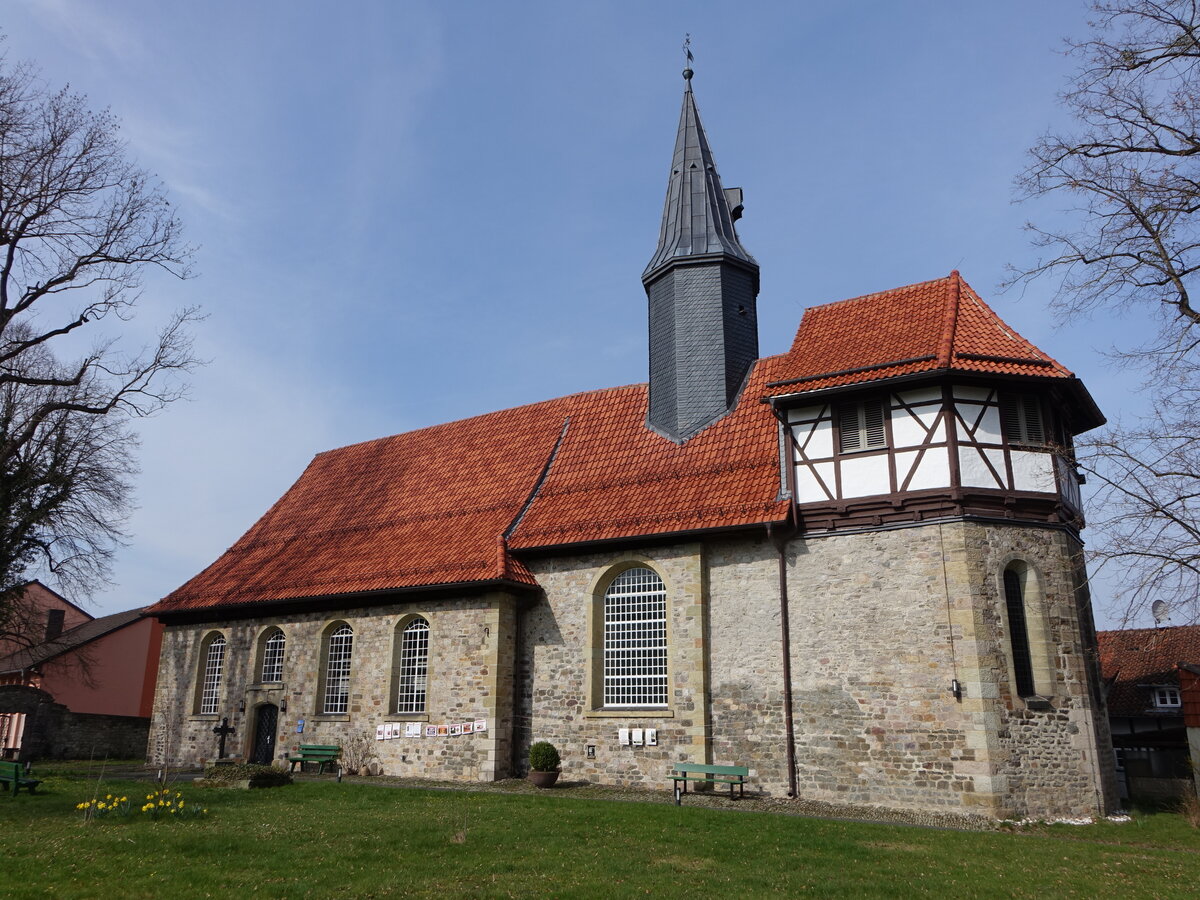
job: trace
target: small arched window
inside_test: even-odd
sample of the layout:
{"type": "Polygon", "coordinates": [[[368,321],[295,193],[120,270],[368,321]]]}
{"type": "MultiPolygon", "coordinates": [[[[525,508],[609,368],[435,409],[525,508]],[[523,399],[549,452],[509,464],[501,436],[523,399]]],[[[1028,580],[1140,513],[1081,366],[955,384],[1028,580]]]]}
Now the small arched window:
{"type": "Polygon", "coordinates": [[[353,645],[353,630],[346,624],[342,624],[328,635],[325,656],[325,677],[322,712],[329,714],[348,713],[350,676],[353,645]]]}
{"type": "Polygon", "coordinates": [[[621,572],[606,589],[603,604],[603,704],[607,707],[666,707],[668,698],[666,612],[666,591],[664,583],[657,573],[647,567],[634,567],[621,572]]]}
{"type": "Polygon", "coordinates": [[[400,645],[397,663],[396,714],[417,714],[426,712],[426,700],[430,628],[427,620],[419,617],[406,624],[400,636],[400,645]]]}
{"type": "Polygon", "coordinates": [[[203,658],[203,666],[198,711],[202,715],[212,715],[218,712],[226,646],[226,638],[218,633],[209,640],[203,658]]]}
{"type": "Polygon", "coordinates": [[[275,628],[266,635],[266,639],[262,645],[260,679],[261,683],[281,683],[283,679],[283,665],[286,639],[281,629],[275,628]]]}

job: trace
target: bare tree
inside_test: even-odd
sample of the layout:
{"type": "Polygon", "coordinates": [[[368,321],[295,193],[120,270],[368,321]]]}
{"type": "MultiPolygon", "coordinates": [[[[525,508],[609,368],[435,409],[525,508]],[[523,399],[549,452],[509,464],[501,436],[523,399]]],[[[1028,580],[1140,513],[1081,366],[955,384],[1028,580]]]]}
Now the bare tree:
{"type": "Polygon", "coordinates": [[[1147,373],[1145,414],[1078,443],[1079,462],[1095,485],[1089,505],[1093,557],[1115,574],[1120,587],[1115,610],[1130,621],[1158,598],[1174,605],[1177,620],[1200,619],[1200,453],[1194,446],[1200,437],[1200,307],[1193,293],[1200,264],[1200,9],[1196,0],[1101,0],[1093,4],[1092,37],[1068,46],[1081,65],[1063,100],[1077,125],[1075,132],[1046,134],[1031,150],[1033,163],[1018,181],[1023,196],[1069,199],[1071,228],[1030,227],[1044,256],[1027,269],[1013,272],[1013,282],[1046,276],[1059,278],[1053,304],[1062,321],[1104,309],[1151,317],[1157,327],[1155,338],[1139,346],[1116,347],[1116,359],[1147,373]]]}
{"type": "Polygon", "coordinates": [[[160,187],[130,161],[116,121],[108,111],[93,112],[79,94],[47,88],[33,67],[0,58],[0,610],[33,568],[46,569],[65,590],[78,594],[104,582],[129,508],[136,439],[129,427],[133,418],[152,414],[183,394],[182,375],[195,365],[188,327],[197,317],[194,308],[175,312],[154,341],[129,351],[120,340],[141,296],[146,270],[156,268],[185,279],[192,250],[182,240],[179,222],[160,187]]]}

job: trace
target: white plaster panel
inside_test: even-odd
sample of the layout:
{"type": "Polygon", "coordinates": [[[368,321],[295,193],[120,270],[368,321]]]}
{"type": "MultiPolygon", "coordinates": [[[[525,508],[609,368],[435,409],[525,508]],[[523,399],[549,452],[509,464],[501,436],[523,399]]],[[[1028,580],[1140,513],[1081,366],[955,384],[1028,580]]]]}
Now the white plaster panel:
{"type": "Polygon", "coordinates": [[[1053,469],[1053,456],[1049,453],[1013,450],[1011,454],[1014,480],[1014,489],[1024,491],[1056,493],[1057,487],[1053,469]]]}
{"type": "Polygon", "coordinates": [[[804,422],[816,419],[824,407],[819,405],[798,408],[789,410],[787,414],[787,421],[790,423],[804,422]]]}
{"type": "Polygon", "coordinates": [[[830,492],[836,496],[837,491],[836,474],[836,464],[832,461],[828,462],[815,464],[813,467],[830,492]]]}
{"type": "MultiPolygon", "coordinates": [[[[959,446],[959,457],[960,482],[963,487],[971,487],[999,488],[1004,486],[997,482],[996,478],[988,469],[979,451],[974,448],[966,446],[959,446]]],[[[1002,454],[997,470],[1003,479],[1004,472],[1002,454]]],[[[994,466],[997,461],[993,460],[994,466]]]]}
{"type": "Polygon", "coordinates": [[[926,451],[918,464],[917,470],[908,486],[908,490],[917,490],[946,487],[950,487],[950,476],[948,450],[944,448],[935,448],[926,451]]]}
{"type": "Polygon", "coordinates": [[[796,465],[795,470],[795,482],[796,498],[798,503],[818,502],[828,500],[829,497],[821,487],[814,474],[811,467],[804,465],[796,465]]]}
{"type": "Polygon", "coordinates": [[[973,386],[955,385],[952,390],[955,398],[984,401],[993,393],[990,389],[973,386]]]}
{"type": "Polygon", "coordinates": [[[887,493],[891,492],[887,455],[876,455],[857,458],[851,457],[843,459],[841,463],[842,491],[842,498],[865,496],[887,493]]]}
{"type": "Polygon", "coordinates": [[[940,401],[942,396],[942,392],[940,387],[931,387],[905,391],[897,392],[896,396],[905,403],[910,404],[924,403],[934,401],[940,401]]]}
{"type": "Polygon", "coordinates": [[[904,409],[897,409],[892,411],[892,439],[896,448],[919,446],[925,442],[927,430],[904,409]]]}
{"type": "Polygon", "coordinates": [[[805,448],[805,453],[811,458],[827,458],[833,456],[833,429],[831,420],[826,420],[817,423],[805,448]]]}

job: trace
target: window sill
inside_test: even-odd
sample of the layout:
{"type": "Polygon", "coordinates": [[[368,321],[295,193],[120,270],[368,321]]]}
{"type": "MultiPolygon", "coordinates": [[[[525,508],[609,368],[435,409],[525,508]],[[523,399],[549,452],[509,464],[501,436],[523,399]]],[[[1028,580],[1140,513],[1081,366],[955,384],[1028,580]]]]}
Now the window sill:
{"type": "Polygon", "coordinates": [[[1049,710],[1054,709],[1050,698],[1038,695],[1034,695],[1021,698],[1027,710],[1049,710]]]}
{"type": "Polygon", "coordinates": [[[383,721],[388,722],[428,722],[430,717],[425,713],[393,713],[383,717],[383,721]]]}
{"type": "Polygon", "coordinates": [[[657,719],[665,719],[674,718],[673,709],[666,708],[627,707],[629,708],[605,708],[589,710],[584,712],[584,718],[590,718],[657,719]]]}
{"type": "Polygon", "coordinates": [[[308,721],[317,722],[348,722],[352,719],[348,713],[342,714],[334,714],[323,713],[319,714],[313,714],[308,721]]]}
{"type": "Polygon", "coordinates": [[[273,692],[286,690],[286,683],[282,682],[266,682],[262,683],[254,683],[247,686],[247,692],[273,692]]]}
{"type": "Polygon", "coordinates": [[[193,714],[188,717],[188,721],[197,722],[219,722],[222,717],[218,714],[193,714]]]}

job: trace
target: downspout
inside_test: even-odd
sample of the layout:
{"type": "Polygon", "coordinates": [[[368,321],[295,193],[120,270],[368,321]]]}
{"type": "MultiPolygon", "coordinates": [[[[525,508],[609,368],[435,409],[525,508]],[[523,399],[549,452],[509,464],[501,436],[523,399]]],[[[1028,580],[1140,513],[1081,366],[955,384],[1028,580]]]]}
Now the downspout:
{"type": "Polygon", "coordinates": [[[794,799],[797,795],[797,789],[790,644],[790,624],[787,581],[787,561],[786,554],[787,542],[797,533],[790,506],[788,520],[781,526],[773,523],[767,524],[767,538],[777,549],[780,608],[782,665],[786,756],[788,773],[788,796],[794,799]]]}

